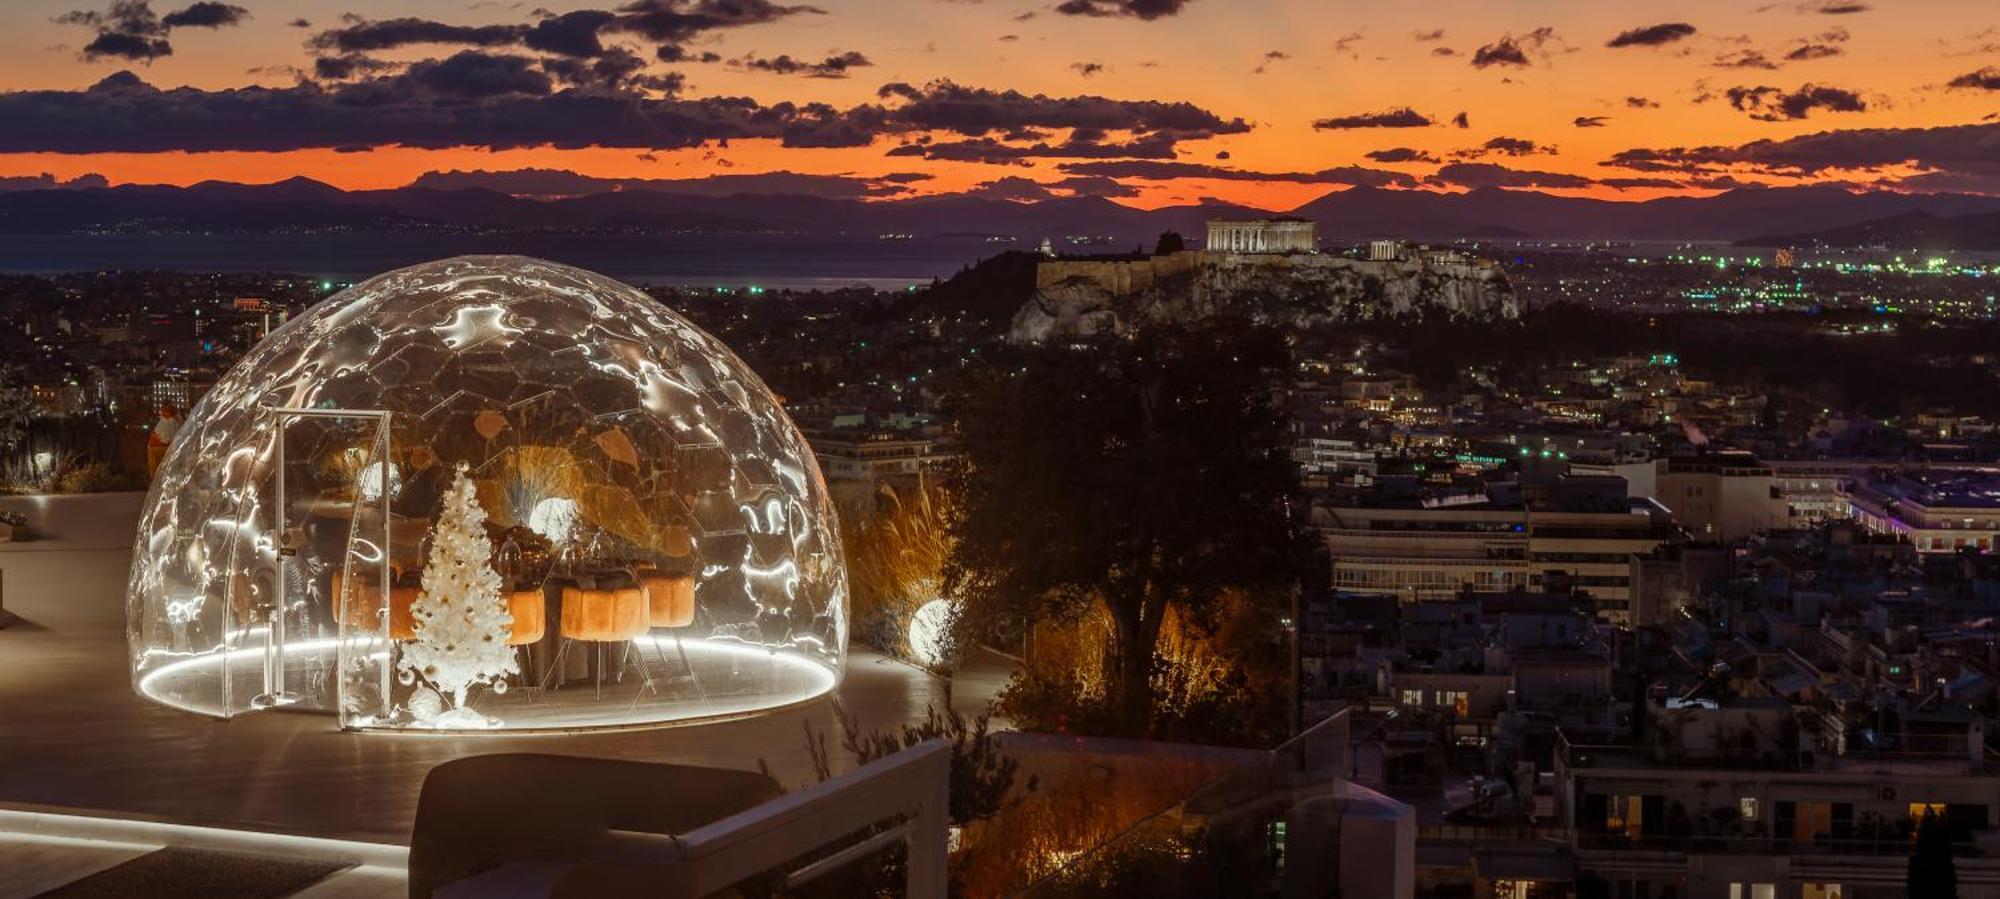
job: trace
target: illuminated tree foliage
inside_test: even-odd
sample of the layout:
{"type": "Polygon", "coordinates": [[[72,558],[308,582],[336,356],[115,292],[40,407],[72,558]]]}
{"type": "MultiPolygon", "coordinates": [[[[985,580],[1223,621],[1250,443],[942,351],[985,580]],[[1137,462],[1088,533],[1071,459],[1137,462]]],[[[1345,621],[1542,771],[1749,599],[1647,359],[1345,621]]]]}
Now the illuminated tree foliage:
{"type": "Polygon", "coordinates": [[[1276,401],[1290,354],[1283,334],[1239,320],[1218,319],[1191,326],[1156,326],[1128,340],[1109,338],[1074,346],[1031,348],[970,373],[948,403],[967,462],[952,491],[958,500],[950,522],[954,545],[944,568],[945,592],[961,600],[960,633],[974,635],[1017,622],[1070,618],[1099,603],[1112,622],[1106,693],[1110,732],[1144,736],[1152,730],[1159,640],[1171,607],[1212,629],[1219,599],[1233,587],[1255,596],[1278,597],[1295,583],[1302,547],[1286,501],[1296,482],[1282,413],[1276,401]]]}
{"type": "MultiPolygon", "coordinates": [[[[1220,745],[1269,747],[1287,736],[1290,687],[1289,656],[1280,620],[1282,597],[1253,597],[1239,590],[1227,590],[1199,621],[1177,606],[1168,606],[1156,645],[1151,685],[1152,705],[1150,736],[1163,740],[1220,745]]],[[[1084,733],[1116,733],[1123,714],[1110,700],[1107,680],[1115,661],[1106,650],[1116,646],[1115,628],[1102,604],[1094,604],[1070,619],[1037,621],[1030,656],[998,700],[997,710],[1023,730],[1084,733]]]]}
{"type": "Polygon", "coordinates": [[[843,517],[842,535],[847,561],[854,637],[865,644],[909,658],[915,657],[907,643],[907,626],[916,610],[939,595],[939,576],[950,546],[947,522],[952,497],[937,487],[921,487],[900,491],[884,484],[875,494],[872,510],[851,518],[843,517]]]}

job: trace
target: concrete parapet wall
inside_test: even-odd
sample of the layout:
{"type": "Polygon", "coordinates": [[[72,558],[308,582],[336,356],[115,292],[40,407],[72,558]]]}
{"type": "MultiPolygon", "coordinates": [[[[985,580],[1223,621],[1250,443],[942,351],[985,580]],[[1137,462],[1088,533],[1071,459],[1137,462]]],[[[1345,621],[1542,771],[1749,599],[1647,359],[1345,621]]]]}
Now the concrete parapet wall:
{"type": "Polygon", "coordinates": [[[1137,259],[1097,260],[1084,259],[1043,261],[1037,267],[1036,288],[1040,290],[1075,279],[1087,280],[1114,294],[1121,295],[1146,289],[1163,278],[1193,270],[1200,266],[1206,253],[1195,250],[1183,251],[1137,259]]]}

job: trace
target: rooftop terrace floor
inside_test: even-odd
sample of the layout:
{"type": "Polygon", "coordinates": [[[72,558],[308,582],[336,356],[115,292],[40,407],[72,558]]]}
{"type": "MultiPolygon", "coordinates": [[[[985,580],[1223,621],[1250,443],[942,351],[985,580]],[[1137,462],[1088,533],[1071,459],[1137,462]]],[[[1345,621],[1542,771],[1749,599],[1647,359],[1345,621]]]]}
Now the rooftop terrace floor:
{"type": "MultiPolygon", "coordinates": [[[[0,807],[82,811],[118,817],[392,844],[407,843],[422,777],[437,763],[469,754],[525,751],[753,769],[761,758],[787,786],[812,780],[805,727],[839,736],[831,704],[824,700],[762,717],[721,723],[624,732],[541,736],[457,736],[342,733],[330,715],[268,712],[219,721],[153,704],[133,693],[127,669],[123,594],[140,495],[0,498],[0,510],[24,510],[44,539],[0,546],[5,609],[14,619],[0,631],[0,807]]],[[[897,727],[946,702],[946,682],[888,657],[855,646],[836,698],[867,729],[897,727]]],[[[988,655],[957,676],[950,702],[967,715],[982,711],[1010,675],[1006,660],[988,655]]],[[[842,752],[834,750],[836,768],[849,767],[842,752]]],[[[0,842],[0,869],[6,869],[7,844],[0,842]]]]}

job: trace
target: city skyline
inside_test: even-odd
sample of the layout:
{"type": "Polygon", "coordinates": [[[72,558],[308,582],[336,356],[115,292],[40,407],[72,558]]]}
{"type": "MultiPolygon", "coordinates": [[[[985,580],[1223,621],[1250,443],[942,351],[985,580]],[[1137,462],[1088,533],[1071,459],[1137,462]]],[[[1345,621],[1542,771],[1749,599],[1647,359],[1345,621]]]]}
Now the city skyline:
{"type": "Polygon", "coordinates": [[[1841,184],[1861,189],[2000,194],[1999,28],[1982,22],[1980,3],[1689,3],[1658,11],[1556,3],[1530,9],[1471,3],[1330,13],[1301,2],[1252,11],[1210,0],[1078,0],[1054,5],[914,0],[893,3],[789,5],[760,0],[647,0],[619,5],[570,3],[532,12],[521,5],[276,2],[82,5],[75,0],[32,0],[0,13],[0,156],[0,177],[74,179],[95,173],[114,183],[270,182],[300,175],[350,189],[399,187],[430,171],[560,169],[606,179],[677,179],[787,172],[807,191],[834,189],[885,199],[965,192],[1009,200],[1093,195],[1147,208],[1217,199],[1278,210],[1354,185],[1452,191],[1498,186],[1629,201],[1758,185],[1841,184]]]}
{"type": "Polygon", "coordinates": [[[0,896],[362,897],[748,895],[917,899],[1351,896],[1420,899],[2000,899],[2000,20],[1993,0],[1690,0],[1681,4],[1083,0],[14,0],[10,0],[0,0],[0,807],[0,896]]]}

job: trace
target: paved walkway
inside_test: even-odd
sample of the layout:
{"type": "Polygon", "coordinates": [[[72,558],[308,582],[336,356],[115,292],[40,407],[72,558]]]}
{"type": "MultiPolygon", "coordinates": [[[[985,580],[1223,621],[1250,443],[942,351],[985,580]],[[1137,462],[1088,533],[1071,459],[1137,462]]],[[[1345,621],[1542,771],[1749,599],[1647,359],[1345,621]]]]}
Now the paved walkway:
{"type": "MultiPolygon", "coordinates": [[[[711,725],[595,735],[476,737],[341,734],[328,716],[275,712],[216,721],[161,707],[132,694],[127,673],[123,594],[139,498],[135,493],[61,498],[0,498],[0,509],[24,509],[49,539],[0,547],[6,609],[20,617],[0,632],[0,808],[25,804],[208,826],[402,845],[407,842],[419,786],[429,768],[450,758],[490,752],[531,751],[753,769],[762,758],[787,785],[804,784],[812,778],[804,734],[808,727],[840,737],[828,703],[765,717],[711,725]]],[[[943,681],[873,652],[855,651],[838,697],[866,728],[890,729],[922,716],[925,706],[944,702],[943,681]]],[[[978,713],[1006,678],[1005,662],[993,659],[960,677],[952,700],[963,713],[978,713]]],[[[11,850],[0,844],[0,872],[9,869],[11,850]]],[[[851,766],[835,748],[837,767],[851,766]]]]}
{"type": "Polygon", "coordinates": [[[86,896],[133,895],[134,879],[157,886],[161,866],[178,864],[182,873],[195,870],[223,880],[204,893],[218,899],[227,899],[232,888],[268,895],[276,893],[302,899],[398,899],[407,895],[407,850],[398,846],[342,842],[193,827],[156,822],[70,815],[57,812],[0,810],[0,899],[23,899],[67,888],[86,896]],[[258,888],[230,878],[267,860],[278,865],[316,868],[283,891],[258,888]]]}

